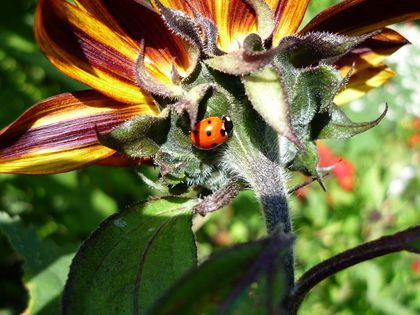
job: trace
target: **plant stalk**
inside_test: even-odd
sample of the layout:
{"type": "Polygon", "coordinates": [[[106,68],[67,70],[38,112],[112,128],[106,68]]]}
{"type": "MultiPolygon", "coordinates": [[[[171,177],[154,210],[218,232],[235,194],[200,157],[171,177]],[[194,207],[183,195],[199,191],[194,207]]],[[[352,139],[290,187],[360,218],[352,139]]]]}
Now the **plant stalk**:
{"type": "MultiPolygon", "coordinates": [[[[235,125],[232,137],[228,142],[229,148],[225,152],[225,156],[223,157],[224,165],[228,167],[228,171],[237,175],[247,182],[254,191],[261,205],[267,231],[269,235],[279,231],[286,233],[292,233],[292,226],[287,199],[287,191],[285,183],[285,172],[280,162],[280,149],[278,143],[279,137],[252,108],[248,102],[241,103],[239,100],[236,110],[233,114],[232,120],[239,123],[235,125]]],[[[294,265],[293,250],[290,249],[284,266],[287,278],[287,283],[290,289],[294,287],[294,265]]]]}
{"type": "Polygon", "coordinates": [[[307,293],[316,285],[320,282],[336,273],[359,263],[388,254],[404,250],[414,251],[416,250],[410,247],[410,242],[420,239],[420,225],[390,236],[386,236],[381,238],[358,246],[326,260],[307,271],[298,281],[288,300],[288,308],[292,315],[297,313],[299,307],[307,293]]]}
{"type": "MultiPolygon", "coordinates": [[[[276,161],[272,161],[265,155],[260,152],[250,164],[251,166],[251,172],[256,176],[254,176],[252,185],[261,204],[268,234],[271,234],[280,229],[285,233],[292,233],[292,224],[289,212],[287,197],[287,193],[283,171],[276,161]]],[[[287,284],[289,288],[293,288],[294,284],[294,256],[292,247],[291,246],[284,263],[285,270],[287,277],[287,284]]]]}

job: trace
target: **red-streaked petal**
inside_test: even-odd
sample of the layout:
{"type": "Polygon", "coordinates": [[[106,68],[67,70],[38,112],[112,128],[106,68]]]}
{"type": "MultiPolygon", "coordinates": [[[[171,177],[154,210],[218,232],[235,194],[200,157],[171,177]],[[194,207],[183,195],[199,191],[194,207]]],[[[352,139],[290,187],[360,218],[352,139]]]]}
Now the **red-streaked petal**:
{"type": "Polygon", "coordinates": [[[151,74],[158,78],[165,83],[169,83],[172,63],[174,60],[181,75],[186,73],[190,65],[189,63],[187,47],[183,41],[178,37],[170,32],[165,25],[159,14],[141,0],[76,0],[78,7],[90,14],[124,38],[135,43],[137,53],[139,50],[140,42],[144,39],[145,47],[146,65],[151,74]]]}
{"type": "Polygon", "coordinates": [[[303,33],[310,31],[326,31],[351,35],[363,34],[395,23],[412,20],[420,18],[420,1],[415,0],[345,0],[337,4],[328,8],[320,13],[305,26],[300,32],[303,33]]]}
{"type": "Polygon", "coordinates": [[[395,72],[385,65],[381,64],[379,65],[366,67],[358,71],[351,76],[346,88],[335,97],[334,102],[339,105],[347,103],[361,97],[369,91],[382,85],[391,78],[395,76],[395,72]]]}
{"type": "Polygon", "coordinates": [[[357,71],[364,65],[368,66],[377,65],[383,62],[384,59],[395,52],[400,48],[409,43],[409,41],[397,32],[390,29],[383,29],[380,33],[373,36],[362,43],[350,52],[342,57],[334,64],[345,73],[355,62],[356,69],[354,70],[357,71]]]}
{"type": "Polygon", "coordinates": [[[309,1],[310,0],[280,0],[277,7],[275,16],[277,25],[276,29],[274,33],[273,42],[274,46],[276,46],[280,40],[284,37],[295,33],[299,27],[306,11],[309,1]]]}
{"type": "Polygon", "coordinates": [[[64,93],[45,100],[33,106],[24,113],[14,122],[0,131],[0,173],[44,174],[65,172],[83,167],[112,156],[115,151],[100,145],[96,136],[95,127],[101,132],[107,132],[121,123],[139,114],[156,114],[157,110],[152,103],[148,103],[149,99],[144,98],[142,103],[131,105],[124,104],[116,101],[95,91],[83,91],[72,93],[64,93]]]}
{"type": "MultiPolygon", "coordinates": [[[[35,34],[40,47],[52,63],[60,70],[69,76],[119,101],[136,104],[142,102],[144,96],[135,82],[135,63],[139,50],[139,43],[127,35],[119,31],[112,19],[102,21],[94,15],[99,12],[88,12],[79,8],[72,4],[62,0],[39,0],[35,22],[35,34]]],[[[147,59],[147,66],[153,74],[163,81],[169,81],[171,62],[175,55],[169,54],[170,50],[166,50],[161,47],[155,48],[146,49],[147,59]]],[[[138,19],[151,21],[150,14],[154,14],[155,18],[160,20],[160,16],[135,2],[136,7],[144,8],[143,17],[138,15],[138,19]]],[[[161,41],[166,40],[171,42],[169,33],[165,30],[157,34],[161,41]]],[[[140,29],[145,33],[155,30],[155,25],[140,29]]],[[[182,53],[178,59],[184,61],[182,53]]]]}
{"type": "Polygon", "coordinates": [[[134,85],[134,61],[137,55],[137,48],[130,44],[106,26],[68,2],[60,0],[39,0],[35,22],[35,35],[40,47],[52,63],[60,70],[69,76],[81,82],[118,100],[131,103],[140,103],[143,97],[138,86],[134,85]],[[114,44],[116,48],[109,46],[114,44]]]}
{"type": "Polygon", "coordinates": [[[394,75],[393,71],[382,64],[383,60],[409,42],[397,32],[390,29],[383,29],[380,33],[365,41],[357,47],[337,61],[335,65],[344,77],[354,64],[355,66],[347,89],[340,93],[335,100],[338,104],[343,104],[362,96],[369,90],[381,85],[394,75]],[[368,80],[368,82],[362,82],[362,80],[368,80]]]}
{"type": "MultiPolygon", "coordinates": [[[[197,0],[189,2],[180,0],[161,0],[162,4],[167,7],[180,10],[192,16],[193,16],[190,5],[200,14],[214,22],[219,30],[218,44],[221,49],[228,52],[238,49],[244,37],[250,33],[257,31],[257,22],[255,13],[251,7],[243,0],[197,0]]],[[[270,7],[274,13],[280,0],[266,0],[266,2],[270,7]]]]}

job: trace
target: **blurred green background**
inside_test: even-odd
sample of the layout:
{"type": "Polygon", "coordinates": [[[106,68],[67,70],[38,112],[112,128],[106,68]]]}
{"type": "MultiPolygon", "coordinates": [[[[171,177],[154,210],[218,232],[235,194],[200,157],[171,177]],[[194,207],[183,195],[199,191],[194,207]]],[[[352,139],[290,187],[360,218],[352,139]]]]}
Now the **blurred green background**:
{"type": "MultiPolygon", "coordinates": [[[[351,162],[355,171],[353,188],[349,191],[340,187],[333,175],[326,178],[327,194],[314,184],[299,197],[292,196],[291,203],[297,238],[296,242],[297,270],[298,275],[322,260],[358,244],[420,223],[420,146],[415,135],[420,133],[420,122],[415,122],[420,116],[420,94],[417,90],[420,84],[420,27],[414,23],[395,27],[414,44],[403,49],[386,62],[400,74],[384,87],[345,107],[346,112],[358,122],[376,118],[386,102],[390,105],[390,112],[380,126],[347,142],[329,142],[328,146],[338,155],[351,162]]],[[[21,254],[28,250],[15,244],[31,246],[34,253],[52,256],[36,262],[38,267],[48,269],[61,257],[65,257],[65,267],[77,247],[102,220],[117,210],[137,201],[146,199],[150,192],[141,182],[134,170],[90,167],[80,171],[48,176],[32,176],[0,175],[0,210],[21,220],[13,223],[0,217],[6,230],[11,233],[16,252],[5,236],[0,234],[0,315],[17,314],[25,309],[28,297],[22,280],[24,266],[21,254]]],[[[339,274],[324,282],[309,295],[300,314],[367,314],[371,315],[420,314],[420,257],[407,253],[400,253],[367,262],[339,274]]],[[[32,29],[35,0],[3,1],[0,13],[0,129],[14,120],[29,106],[42,99],[62,92],[83,89],[83,86],[69,79],[54,69],[38,50],[33,38],[32,29]]],[[[242,242],[264,235],[264,224],[252,193],[246,192],[240,195],[231,206],[195,223],[200,257],[205,257],[214,250],[238,242],[242,242]]],[[[324,8],[338,1],[326,0],[312,0],[305,21],[324,8]]],[[[59,296],[46,297],[39,314],[54,314],[48,306],[58,302],[59,296]]],[[[304,180],[296,175],[291,181],[296,182],[304,180]]],[[[30,271],[24,278],[30,280],[30,271]]],[[[152,172],[144,167],[141,171],[152,172]]]]}

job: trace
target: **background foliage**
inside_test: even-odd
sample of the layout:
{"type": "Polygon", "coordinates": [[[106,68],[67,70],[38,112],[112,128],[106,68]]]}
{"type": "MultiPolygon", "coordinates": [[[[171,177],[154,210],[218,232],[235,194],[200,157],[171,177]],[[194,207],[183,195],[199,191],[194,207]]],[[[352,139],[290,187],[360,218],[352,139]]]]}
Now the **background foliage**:
{"type": "MultiPolygon", "coordinates": [[[[333,175],[326,179],[327,194],[315,184],[291,199],[296,235],[297,270],[299,274],[320,261],[362,242],[412,226],[420,221],[420,94],[416,91],[420,81],[420,30],[417,24],[398,25],[398,30],[414,44],[410,47],[405,47],[387,62],[399,75],[384,87],[345,107],[345,111],[358,122],[376,118],[387,101],[391,111],[379,126],[346,142],[329,142],[329,146],[334,152],[352,163],[355,171],[352,189],[343,189],[333,175]]],[[[35,314],[55,314],[59,303],[59,292],[64,282],[69,262],[76,248],[102,220],[119,209],[146,198],[151,192],[142,183],[134,170],[91,167],[80,171],[39,177],[28,176],[0,175],[0,315],[17,314],[26,308],[28,301],[27,286],[35,298],[31,300],[30,309],[35,314]]],[[[324,282],[313,291],[304,304],[301,313],[338,314],[420,314],[420,259],[413,254],[402,253],[392,255],[359,265],[324,282]]],[[[83,89],[81,85],[67,78],[49,65],[34,43],[32,29],[35,0],[17,0],[3,3],[0,15],[0,127],[7,125],[32,104],[47,97],[61,92],[83,89]]],[[[231,206],[205,218],[197,218],[194,228],[197,232],[198,248],[201,260],[214,250],[236,243],[254,239],[264,234],[264,224],[251,191],[240,194],[231,206]]],[[[329,0],[311,1],[306,21],[317,12],[337,1],[329,0]]],[[[142,171],[153,177],[154,170],[143,167],[142,171]]],[[[295,176],[290,181],[295,183],[302,181],[303,177],[295,176]]]]}

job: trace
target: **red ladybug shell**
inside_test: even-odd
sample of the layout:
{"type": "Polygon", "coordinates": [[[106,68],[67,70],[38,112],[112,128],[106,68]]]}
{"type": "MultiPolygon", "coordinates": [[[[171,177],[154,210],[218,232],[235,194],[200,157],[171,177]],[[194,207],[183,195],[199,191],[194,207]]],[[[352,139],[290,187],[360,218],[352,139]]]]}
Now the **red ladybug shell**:
{"type": "Polygon", "coordinates": [[[229,117],[222,116],[222,118],[218,117],[208,117],[196,123],[192,131],[190,131],[190,138],[193,145],[198,148],[204,150],[209,150],[214,148],[225,142],[229,138],[228,134],[232,129],[233,125],[229,117]]]}

